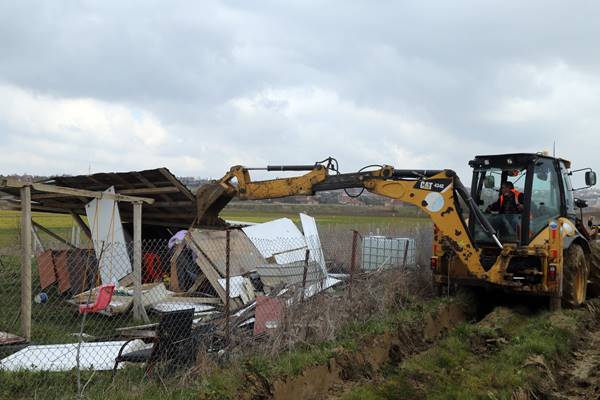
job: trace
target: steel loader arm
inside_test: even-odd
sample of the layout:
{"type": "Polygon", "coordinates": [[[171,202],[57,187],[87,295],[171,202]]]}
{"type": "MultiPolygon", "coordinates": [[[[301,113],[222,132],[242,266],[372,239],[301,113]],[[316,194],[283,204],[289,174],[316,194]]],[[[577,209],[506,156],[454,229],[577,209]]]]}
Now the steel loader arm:
{"type": "Polygon", "coordinates": [[[308,171],[305,175],[294,177],[252,182],[248,168],[234,166],[225,176],[215,183],[201,187],[197,194],[198,219],[201,225],[225,225],[217,215],[233,197],[251,200],[279,198],[297,195],[312,195],[320,191],[356,188],[363,188],[369,192],[415,205],[428,214],[443,236],[446,243],[474,276],[480,277],[486,273],[479,261],[479,251],[471,239],[466,223],[460,212],[458,197],[462,198],[471,212],[471,215],[496,242],[502,248],[495,231],[484,217],[455,173],[450,170],[399,170],[389,166],[383,166],[378,169],[370,171],[329,175],[330,166],[317,163],[313,165],[295,166],[270,166],[265,169],[271,171],[308,171]]]}

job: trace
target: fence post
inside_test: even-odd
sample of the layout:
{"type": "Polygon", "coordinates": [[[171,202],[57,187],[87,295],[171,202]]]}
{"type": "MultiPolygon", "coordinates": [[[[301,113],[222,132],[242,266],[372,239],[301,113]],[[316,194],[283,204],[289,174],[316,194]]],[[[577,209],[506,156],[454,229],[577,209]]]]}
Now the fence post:
{"type": "Polygon", "coordinates": [[[31,320],[32,298],[32,264],[31,260],[32,252],[32,231],[31,208],[31,190],[30,186],[23,186],[20,191],[21,209],[21,311],[21,333],[28,343],[31,339],[31,320]]]}
{"type": "Polygon", "coordinates": [[[303,303],[305,296],[306,284],[308,267],[310,252],[308,248],[305,253],[305,257],[303,269],[302,290],[301,296],[301,300],[303,303]]]}
{"type": "Polygon", "coordinates": [[[352,247],[351,254],[350,276],[349,289],[349,298],[352,299],[352,289],[355,269],[356,259],[356,252],[358,237],[358,231],[354,230],[353,231],[352,247]]]}
{"type": "Polygon", "coordinates": [[[403,259],[403,264],[402,266],[403,270],[406,268],[407,258],[408,253],[409,245],[410,240],[407,237],[404,250],[403,259]]]}
{"type": "Polygon", "coordinates": [[[134,286],[133,313],[136,321],[144,320],[147,324],[149,320],[142,303],[141,284],[142,286],[142,214],[142,202],[135,202],[133,205],[133,264],[134,286]]]}
{"type": "Polygon", "coordinates": [[[226,282],[225,283],[225,290],[226,294],[225,303],[225,321],[226,329],[225,345],[228,346],[230,342],[230,229],[226,230],[226,234],[225,275],[226,282]]]}

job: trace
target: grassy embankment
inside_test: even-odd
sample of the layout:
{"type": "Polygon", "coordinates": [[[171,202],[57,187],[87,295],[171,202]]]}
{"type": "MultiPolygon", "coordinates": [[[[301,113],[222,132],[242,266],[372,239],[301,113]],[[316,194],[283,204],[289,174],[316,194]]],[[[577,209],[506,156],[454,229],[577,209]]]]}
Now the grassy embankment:
{"type": "Polygon", "coordinates": [[[516,394],[537,393],[539,388],[547,386],[545,380],[551,379],[548,368],[569,354],[574,347],[578,336],[578,322],[586,313],[582,311],[569,311],[553,314],[544,312],[531,316],[501,309],[491,315],[492,323],[466,324],[455,330],[446,338],[430,349],[388,370],[379,381],[356,387],[341,398],[346,400],[417,399],[513,399],[516,394]]]}
{"type": "MultiPolygon", "coordinates": [[[[353,389],[341,395],[343,399],[511,399],[515,393],[533,392],[547,380],[551,379],[548,368],[573,350],[583,321],[591,316],[584,311],[569,311],[552,314],[543,311],[531,316],[500,309],[480,323],[461,325],[427,350],[405,359],[397,365],[384,365],[372,378],[372,383],[357,385],[352,382],[353,389]]],[[[339,350],[360,353],[363,346],[376,336],[420,323],[426,315],[448,299],[436,299],[423,303],[417,303],[366,324],[350,325],[338,339],[316,345],[302,347],[274,358],[260,357],[248,358],[209,372],[190,373],[186,379],[143,380],[141,369],[129,367],[119,372],[116,381],[112,384],[108,373],[96,373],[86,390],[86,398],[93,399],[109,398],[120,399],[227,399],[250,398],[257,381],[272,383],[277,380],[297,376],[312,366],[326,364],[339,350]]],[[[24,373],[0,373],[0,397],[17,399],[37,397],[72,398],[75,388],[75,372],[53,373],[24,373]]],[[[88,371],[84,377],[91,377],[88,371]]]]}

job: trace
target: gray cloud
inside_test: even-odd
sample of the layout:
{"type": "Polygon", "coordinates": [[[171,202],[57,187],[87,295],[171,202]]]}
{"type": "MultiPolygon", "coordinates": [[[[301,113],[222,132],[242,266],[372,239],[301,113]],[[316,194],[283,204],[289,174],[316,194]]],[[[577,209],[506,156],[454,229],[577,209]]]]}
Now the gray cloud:
{"type": "Polygon", "coordinates": [[[569,3],[556,1],[354,2],[338,1],[316,2],[176,2],[24,1],[0,4],[0,135],[9,156],[0,160],[0,172],[61,173],[85,173],[91,163],[93,170],[123,170],[166,165],[178,174],[219,177],[231,164],[306,163],[331,154],[339,158],[346,170],[372,163],[391,163],[401,167],[456,168],[463,176],[469,172],[466,163],[474,154],[548,150],[556,140],[560,154],[575,160],[577,165],[598,168],[596,133],[600,127],[600,53],[596,51],[600,28],[596,20],[600,5],[591,1],[569,3]]]}

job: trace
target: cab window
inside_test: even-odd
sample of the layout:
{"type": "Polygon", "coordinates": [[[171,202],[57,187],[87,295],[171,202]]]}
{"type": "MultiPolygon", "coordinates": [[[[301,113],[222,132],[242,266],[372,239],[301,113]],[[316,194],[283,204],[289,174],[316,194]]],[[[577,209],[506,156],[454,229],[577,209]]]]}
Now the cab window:
{"type": "Polygon", "coordinates": [[[552,161],[547,159],[540,159],[535,165],[532,185],[530,219],[530,236],[534,236],[546,226],[547,226],[550,220],[559,217],[561,212],[560,193],[558,177],[552,161]]]}
{"type": "Polygon", "coordinates": [[[487,207],[496,202],[499,197],[500,187],[502,180],[502,169],[491,168],[479,172],[479,179],[478,201],[480,210],[485,211],[487,207]]]}

